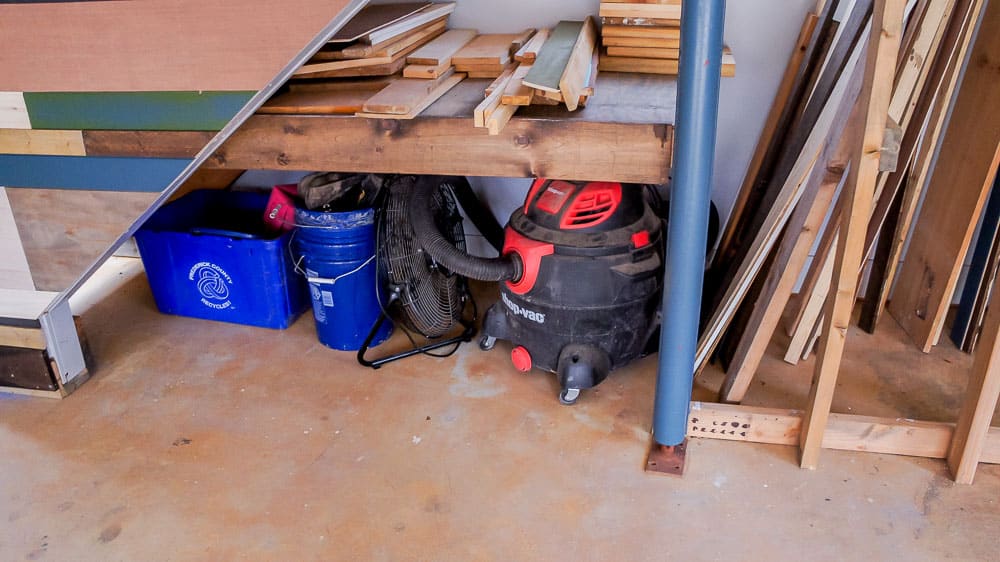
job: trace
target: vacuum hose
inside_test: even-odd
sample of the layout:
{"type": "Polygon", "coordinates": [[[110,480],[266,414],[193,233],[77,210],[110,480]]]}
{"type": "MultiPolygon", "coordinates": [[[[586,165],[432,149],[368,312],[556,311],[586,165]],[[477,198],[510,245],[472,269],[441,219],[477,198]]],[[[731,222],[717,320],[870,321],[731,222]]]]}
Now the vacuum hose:
{"type": "Polygon", "coordinates": [[[476,280],[496,282],[510,280],[515,282],[520,279],[522,272],[520,260],[513,255],[502,256],[497,258],[484,258],[470,255],[458,249],[441,234],[434,220],[432,208],[433,194],[444,178],[432,176],[419,178],[414,187],[411,222],[414,232],[421,246],[432,258],[454,273],[476,280]]]}

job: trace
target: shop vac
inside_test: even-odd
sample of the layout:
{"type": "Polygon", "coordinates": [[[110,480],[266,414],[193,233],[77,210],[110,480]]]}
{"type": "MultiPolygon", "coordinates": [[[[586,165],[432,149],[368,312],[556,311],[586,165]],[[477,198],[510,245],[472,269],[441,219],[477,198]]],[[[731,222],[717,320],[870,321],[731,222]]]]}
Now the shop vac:
{"type": "Polygon", "coordinates": [[[560,387],[559,400],[564,404],[574,404],[582,390],[598,385],[614,370],[644,355],[655,344],[662,287],[663,225],[642,186],[608,182],[582,182],[542,179],[534,180],[523,206],[514,211],[505,230],[501,256],[493,259],[472,256],[455,247],[437,229],[431,209],[433,193],[439,179],[427,178],[415,193],[412,221],[417,238],[428,255],[451,271],[476,280],[501,282],[499,301],[489,309],[483,321],[480,348],[491,350],[498,339],[512,342],[511,361],[523,373],[536,368],[557,374],[560,387]]]}

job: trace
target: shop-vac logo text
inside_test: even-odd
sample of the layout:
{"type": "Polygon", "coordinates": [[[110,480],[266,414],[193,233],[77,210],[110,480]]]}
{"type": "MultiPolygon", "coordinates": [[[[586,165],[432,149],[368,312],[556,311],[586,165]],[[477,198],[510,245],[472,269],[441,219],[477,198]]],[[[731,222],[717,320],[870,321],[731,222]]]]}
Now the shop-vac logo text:
{"type": "Polygon", "coordinates": [[[518,316],[521,316],[528,320],[541,324],[545,323],[545,314],[529,310],[521,307],[510,300],[505,293],[502,293],[502,299],[504,303],[512,313],[518,316]]]}

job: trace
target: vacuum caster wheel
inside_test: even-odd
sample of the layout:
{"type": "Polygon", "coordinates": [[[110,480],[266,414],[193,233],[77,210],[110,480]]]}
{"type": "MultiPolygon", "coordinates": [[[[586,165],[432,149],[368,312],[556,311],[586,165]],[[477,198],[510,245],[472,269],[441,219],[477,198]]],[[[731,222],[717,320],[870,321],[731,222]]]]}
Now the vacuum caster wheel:
{"type": "Polygon", "coordinates": [[[559,400],[561,404],[566,405],[572,405],[576,402],[580,395],[580,389],[574,388],[568,388],[561,391],[559,395],[559,400]]]}
{"type": "Polygon", "coordinates": [[[492,336],[484,335],[479,339],[479,348],[484,351],[489,351],[493,349],[496,342],[496,338],[492,336]]]}

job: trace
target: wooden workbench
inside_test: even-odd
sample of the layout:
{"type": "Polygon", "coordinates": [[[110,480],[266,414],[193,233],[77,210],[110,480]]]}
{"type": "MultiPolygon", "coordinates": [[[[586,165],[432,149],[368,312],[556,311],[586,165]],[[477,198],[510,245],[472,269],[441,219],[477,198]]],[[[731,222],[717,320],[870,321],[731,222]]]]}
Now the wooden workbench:
{"type": "MultiPolygon", "coordinates": [[[[205,168],[227,169],[316,170],[480,176],[535,177],[651,183],[667,182],[671,159],[676,90],[674,78],[631,74],[609,73],[599,75],[594,94],[587,107],[571,113],[560,106],[531,106],[522,108],[498,136],[490,136],[485,129],[473,127],[473,109],[482,99],[488,80],[465,80],[413,120],[376,119],[326,115],[254,115],[206,163],[205,168]]],[[[113,156],[190,158],[212,133],[155,131],[85,131],[83,135],[87,156],[113,156]]]]}

